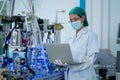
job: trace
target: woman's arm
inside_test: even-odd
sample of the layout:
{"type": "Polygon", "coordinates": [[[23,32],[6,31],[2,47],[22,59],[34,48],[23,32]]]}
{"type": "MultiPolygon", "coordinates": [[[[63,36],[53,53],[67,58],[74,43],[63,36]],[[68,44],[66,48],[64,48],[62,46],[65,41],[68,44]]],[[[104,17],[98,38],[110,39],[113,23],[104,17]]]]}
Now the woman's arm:
{"type": "Polygon", "coordinates": [[[77,65],[69,65],[68,67],[73,70],[76,71],[80,71],[86,69],[90,66],[93,65],[97,57],[97,53],[93,53],[92,55],[86,56],[84,60],[83,61],[82,60],[83,64],[77,65]]]}

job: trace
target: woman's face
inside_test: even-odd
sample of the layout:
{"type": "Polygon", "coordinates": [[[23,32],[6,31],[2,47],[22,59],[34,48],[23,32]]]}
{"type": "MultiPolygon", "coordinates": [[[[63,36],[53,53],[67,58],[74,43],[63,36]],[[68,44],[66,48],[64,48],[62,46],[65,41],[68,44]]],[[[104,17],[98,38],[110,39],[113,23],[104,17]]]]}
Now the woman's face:
{"type": "Polygon", "coordinates": [[[79,16],[75,14],[72,14],[68,17],[70,18],[70,22],[74,22],[79,20],[79,22],[80,20],[82,24],[84,21],[84,16],[79,16]]]}

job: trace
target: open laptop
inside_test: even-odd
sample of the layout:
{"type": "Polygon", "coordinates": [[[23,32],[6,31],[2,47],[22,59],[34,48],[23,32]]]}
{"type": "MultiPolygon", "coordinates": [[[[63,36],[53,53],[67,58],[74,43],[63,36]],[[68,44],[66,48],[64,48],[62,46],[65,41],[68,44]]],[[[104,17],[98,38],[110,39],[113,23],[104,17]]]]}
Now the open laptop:
{"type": "Polygon", "coordinates": [[[51,63],[54,63],[56,59],[60,60],[64,63],[67,63],[72,65],[73,64],[82,64],[80,63],[75,63],[72,56],[71,51],[69,44],[57,44],[53,43],[55,44],[44,44],[45,47],[48,55],[48,57],[51,63]]]}

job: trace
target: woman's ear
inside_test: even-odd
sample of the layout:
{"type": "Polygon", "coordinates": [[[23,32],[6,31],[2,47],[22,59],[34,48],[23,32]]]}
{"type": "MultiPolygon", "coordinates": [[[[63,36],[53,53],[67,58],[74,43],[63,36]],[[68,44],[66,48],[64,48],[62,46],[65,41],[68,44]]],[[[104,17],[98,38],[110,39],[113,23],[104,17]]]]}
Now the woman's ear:
{"type": "Polygon", "coordinates": [[[83,15],[82,15],[82,20],[83,24],[85,20],[85,16],[83,15]]]}

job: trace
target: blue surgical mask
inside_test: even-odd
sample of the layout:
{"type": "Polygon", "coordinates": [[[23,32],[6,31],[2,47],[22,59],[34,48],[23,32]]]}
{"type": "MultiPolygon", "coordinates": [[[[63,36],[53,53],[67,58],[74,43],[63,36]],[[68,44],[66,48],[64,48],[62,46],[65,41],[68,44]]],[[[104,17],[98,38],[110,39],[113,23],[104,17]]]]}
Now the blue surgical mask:
{"type": "Polygon", "coordinates": [[[74,21],[76,22],[72,22],[71,24],[73,28],[73,29],[78,30],[84,25],[80,22],[82,21],[74,21]]]}

